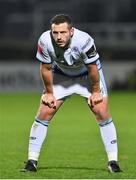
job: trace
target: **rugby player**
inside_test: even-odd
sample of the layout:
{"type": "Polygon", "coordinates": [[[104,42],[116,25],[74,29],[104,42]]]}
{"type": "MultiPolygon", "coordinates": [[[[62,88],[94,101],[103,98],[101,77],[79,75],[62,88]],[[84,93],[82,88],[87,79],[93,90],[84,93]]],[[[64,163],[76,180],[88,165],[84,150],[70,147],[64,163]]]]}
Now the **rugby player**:
{"type": "Polygon", "coordinates": [[[107,154],[108,161],[107,166],[110,172],[120,172],[121,170],[118,163],[118,154],[117,139],[116,130],[109,110],[108,101],[108,97],[107,90],[103,74],[99,55],[96,49],[93,38],[87,33],[73,27],[71,19],[68,15],[62,14],[56,14],[51,20],[51,29],[43,33],[40,37],[38,43],[37,55],[36,56],[40,63],[40,71],[44,86],[44,91],[42,95],[38,111],[36,115],[35,120],[31,128],[28,152],[28,160],[25,166],[24,171],[37,171],[37,164],[39,157],[41,148],[47,134],[48,125],[59,108],[70,95],[77,94],[85,98],[98,123],[100,130],[101,137],[107,154]]]}

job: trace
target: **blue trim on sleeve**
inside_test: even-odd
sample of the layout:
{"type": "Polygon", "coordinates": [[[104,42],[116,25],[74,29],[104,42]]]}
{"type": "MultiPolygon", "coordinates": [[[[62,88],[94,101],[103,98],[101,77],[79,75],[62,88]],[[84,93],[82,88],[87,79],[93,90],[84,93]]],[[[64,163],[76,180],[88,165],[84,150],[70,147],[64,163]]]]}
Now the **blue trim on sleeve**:
{"type": "Polygon", "coordinates": [[[92,62],[84,64],[87,65],[95,63],[97,65],[98,69],[98,70],[102,69],[101,63],[100,63],[100,59],[98,57],[98,59],[92,62]],[[98,64],[99,62],[100,64],[98,64]],[[97,64],[97,62],[98,62],[98,63],[97,64]],[[99,66],[100,66],[100,67],[99,68],[99,66]]]}
{"type": "Polygon", "coordinates": [[[96,63],[97,60],[99,60],[99,58],[91,62],[87,63],[84,64],[87,65],[91,64],[96,63]]]}
{"type": "Polygon", "coordinates": [[[52,64],[52,62],[45,62],[37,58],[36,57],[37,60],[44,64],[52,64]]]}

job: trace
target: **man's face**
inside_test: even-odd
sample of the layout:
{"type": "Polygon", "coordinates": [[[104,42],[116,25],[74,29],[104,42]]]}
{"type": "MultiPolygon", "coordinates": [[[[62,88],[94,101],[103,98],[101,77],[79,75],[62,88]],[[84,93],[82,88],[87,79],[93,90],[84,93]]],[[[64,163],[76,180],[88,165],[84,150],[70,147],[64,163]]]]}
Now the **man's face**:
{"type": "Polygon", "coordinates": [[[67,48],[71,39],[71,37],[73,34],[74,29],[69,27],[70,26],[66,23],[63,23],[59,24],[52,24],[51,27],[52,34],[53,38],[58,45],[59,47],[63,48],[67,48]]]}

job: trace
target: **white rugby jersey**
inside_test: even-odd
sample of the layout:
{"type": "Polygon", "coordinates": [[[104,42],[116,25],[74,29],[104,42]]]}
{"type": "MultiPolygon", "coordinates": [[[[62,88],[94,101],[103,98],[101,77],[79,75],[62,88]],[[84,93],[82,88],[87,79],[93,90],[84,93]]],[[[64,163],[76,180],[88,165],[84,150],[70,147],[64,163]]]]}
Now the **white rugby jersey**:
{"type": "Polygon", "coordinates": [[[64,50],[58,46],[52,38],[51,35],[51,31],[49,30],[43,33],[40,37],[38,43],[38,48],[36,56],[38,60],[44,63],[48,64],[52,63],[52,64],[54,71],[70,76],[79,76],[87,72],[87,70],[86,65],[98,60],[97,63],[98,66],[101,66],[99,60],[98,61],[99,56],[96,50],[96,49],[93,38],[87,33],[74,28],[74,33],[71,39],[71,41],[68,49],[64,50]]]}

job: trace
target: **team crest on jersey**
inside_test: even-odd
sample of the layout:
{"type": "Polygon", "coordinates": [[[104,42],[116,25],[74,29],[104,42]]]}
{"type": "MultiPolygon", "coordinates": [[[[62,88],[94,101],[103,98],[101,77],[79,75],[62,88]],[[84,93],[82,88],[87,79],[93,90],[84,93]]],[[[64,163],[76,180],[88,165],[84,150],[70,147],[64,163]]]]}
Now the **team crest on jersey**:
{"type": "Polygon", "coordinates": [[[77,47],[73,47],[71,50],[75,52],[78,52],[78,48],[77,47]]]}

